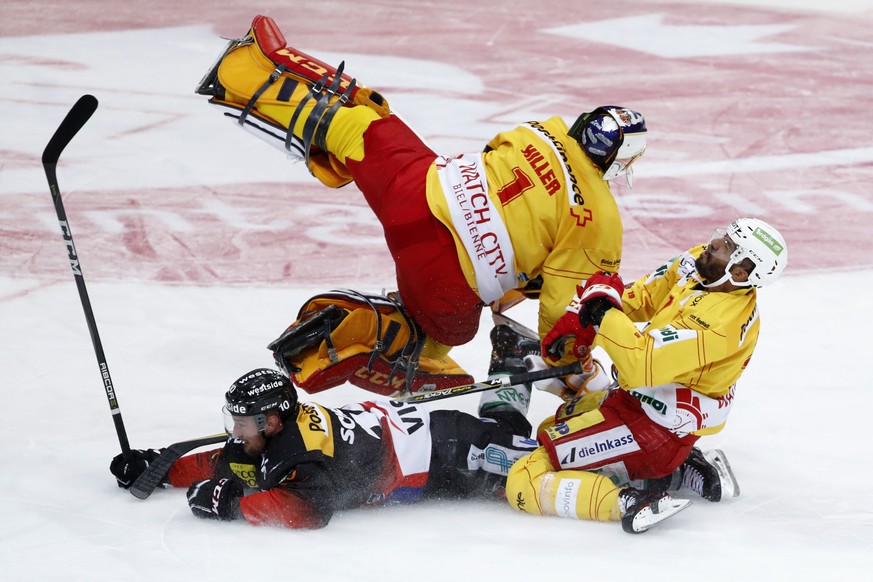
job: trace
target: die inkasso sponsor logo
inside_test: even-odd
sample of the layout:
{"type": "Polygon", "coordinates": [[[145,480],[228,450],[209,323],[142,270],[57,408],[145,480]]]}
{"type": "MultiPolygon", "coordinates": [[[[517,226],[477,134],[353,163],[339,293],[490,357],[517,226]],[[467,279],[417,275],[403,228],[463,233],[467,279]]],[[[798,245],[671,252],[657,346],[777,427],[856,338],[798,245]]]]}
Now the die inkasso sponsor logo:
{"type": "MultiPolygon", "coordinates": [[[[625,427],[617,427],[603,432],[577,438],[572,438],[563,442],[556,442],[555,451],[562,468],[571,468],[616,457],[639,450],[639,446],[634,438],[633,434],[625,427]]],[[[571,432],[563,422],[546,430],[553,431],[558,434],[571,432]]],[[[550,434],[551,438],[555,438],[556,434],[550,434]]]]}
{"type": "Polygon", "coordinates": [[[784,246],[777,241],[768,233],[759,227],[757,227],[752,234],[754,236],[768,246],[777,257],[784,251],[784,246]]]}

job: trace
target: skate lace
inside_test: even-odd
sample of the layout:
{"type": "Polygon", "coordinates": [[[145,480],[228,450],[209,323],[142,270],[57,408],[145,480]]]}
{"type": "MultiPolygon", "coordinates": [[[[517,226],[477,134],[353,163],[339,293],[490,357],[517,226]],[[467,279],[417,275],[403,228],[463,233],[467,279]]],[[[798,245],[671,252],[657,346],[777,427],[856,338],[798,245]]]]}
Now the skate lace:
{"type": "Polygon", "coordinates": [[[701,496],[703,496],[705,484],[705,476],[695,468],[687,466],[682,479],[682,485],[701,496]]]}

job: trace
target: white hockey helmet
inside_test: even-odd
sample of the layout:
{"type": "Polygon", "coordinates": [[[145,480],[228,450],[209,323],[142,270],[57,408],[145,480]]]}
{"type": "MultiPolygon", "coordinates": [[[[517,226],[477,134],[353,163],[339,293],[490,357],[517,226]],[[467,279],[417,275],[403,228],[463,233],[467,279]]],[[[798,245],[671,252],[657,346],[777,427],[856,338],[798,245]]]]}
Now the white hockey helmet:
{"type": "Polygon", "coordinates": [[[608,181],[626,174],[629,186],[632,186],[633,171],[631,167],[635,160],[642,156],[646,148],[646,135],[647,131],[644,117],[638,112],[618,106],[603,106],[581,115],[569,130],[568,135],[576,140],[588,157],[603,171],[603,179],[608,181]]]}
{"type": "Polygon", "coordinates": [[[788,261],[788,253],[786,243],[779,231],[762,220],[751,218],[739,218],[732,222],[727,230],[717,228],[710,240],[719,237],[727,237],[732,243],[733,249],[729,256],[723,257],[728,261],[725,267],[725,275],[717,281],[704,285],[708,287],[716,286],[728,281],[738,287],[749,286],[760,288],[775,282],[784,270],[788,261]],[[746,282],[734,282],[730,271],[734,265],[741,265],[746,258],[755,264],[746,282]]]}

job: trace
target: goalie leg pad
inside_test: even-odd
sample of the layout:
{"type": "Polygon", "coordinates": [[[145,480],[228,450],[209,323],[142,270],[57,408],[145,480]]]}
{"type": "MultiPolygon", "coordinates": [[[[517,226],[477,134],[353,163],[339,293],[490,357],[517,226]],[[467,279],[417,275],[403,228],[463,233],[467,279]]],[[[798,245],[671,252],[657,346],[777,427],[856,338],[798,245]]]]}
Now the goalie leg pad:
{"type": "Polygon", "coordinates": [[[430,358],[420,356],[426,337],[414,321],[410,319],[399,302],[393,298],[336,290],[311,298],[301,309],[297,320],[278,338],[268,346],[278,365],[288,373],[297,386],[309,393],[316,393],[346,382],[384,396],[427,389],[437,389],[471,383],[473,378],[445,354],[430,358]]]}
{"type": "Polygon", "coordinates": [[[291,157],[304,160],[313,175],[328,186],[339,187],[352,181],[348,171],[327,151],[326,142],[327,129],[339,107],[366,106],[382,117],[389,117],[390,109],[385,99],[378,93],[357,83],[355,79],[343,74],[343,64],[335,68],[286,44],[285,39],[272,18],[257,15],[248,34],[242,39],[231,41],[201,82],[196,92],[211,96],[210,103],[223,107],[227,115],[259,137],[273,142],[291,157]]]}

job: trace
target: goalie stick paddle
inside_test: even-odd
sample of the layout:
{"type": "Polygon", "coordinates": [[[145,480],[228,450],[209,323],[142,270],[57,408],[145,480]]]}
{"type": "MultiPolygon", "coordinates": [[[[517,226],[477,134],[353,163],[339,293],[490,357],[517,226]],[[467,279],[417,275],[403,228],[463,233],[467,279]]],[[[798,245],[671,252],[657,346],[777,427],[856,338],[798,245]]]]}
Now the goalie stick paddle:
{"type": "Polygon", "coordinates": [[[122,453],[125,457],[130,455],[130,446],[99,335],[69,224],[65,212],[56,174],[56,168],[60,155],[97,109],[98,101],[93,95],[83,95],[72,107],[51,138],[42,155],[42,162],[49,185],[62,235],[84,312],[101,375],[106,396],[109,403],[122,453]]]}
{"type": "Polygon", "coordinates": [[[229,436],[225,433],[217,434],[171,444],[162,452],[134,482],[129,489],[132,495],[140,499],[147,499],[161,483],[169,472],[173,464],[185,454],[197,448],[226,441],[229,436]]]}
{"type": "Polygon", "coordinates": [[[410,395],[393,398],[393,400],[405,402],[418,403],[430,402],[447,398],[486,391],[508,386],[528,383],[573,374],[583,374],[583,362],[575,362],[568,365],[541,370],[500,377],[492,380],[431,391],[420,391],[410,395]]]}

